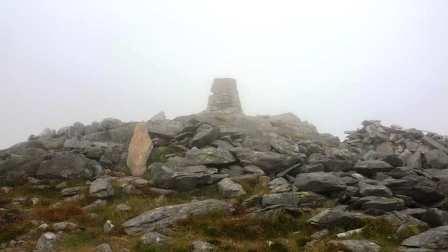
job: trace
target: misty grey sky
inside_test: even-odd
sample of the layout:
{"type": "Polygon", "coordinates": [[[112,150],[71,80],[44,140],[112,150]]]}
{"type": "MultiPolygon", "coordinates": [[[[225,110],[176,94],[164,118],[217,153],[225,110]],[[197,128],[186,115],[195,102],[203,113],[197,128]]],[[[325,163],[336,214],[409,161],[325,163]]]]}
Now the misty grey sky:
{"type": "Polygon", "coordinates": [[[45,127],[58,128],[79,121],[87,123],[107,117],[114,117],[124,120],[146,120],[162,109],[171,117],[198,112],[205,108],[212,79],[216,77],[232,77],[237,78],[244,110],[249,114],[269,114],[292,112],[316,125],[320,131],[342,136],[344,130],[355,129],[363,119],[378,119],[403,126],[448,133],[448,0],[401,0],[299,1],[228,0],[224,1],[196,0],[128,1],[96,0],[1,0],[0,8],[0,149],[24,140],[31,134],[39,134],[45,127]]]}

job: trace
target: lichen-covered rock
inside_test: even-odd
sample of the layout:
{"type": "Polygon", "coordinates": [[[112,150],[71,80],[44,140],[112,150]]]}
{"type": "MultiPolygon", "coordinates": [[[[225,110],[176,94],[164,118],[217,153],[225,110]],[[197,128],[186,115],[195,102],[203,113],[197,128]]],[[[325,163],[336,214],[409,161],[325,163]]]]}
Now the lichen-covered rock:
{"type": "Polygon", "coordinates": [[[231,206],[227,203],[223,201],[212,199],[201,201],[193,201],[189,203],[160,207],[146,212],[123,223],[122,226],[127,234],[135,234],[166,229],[176,224],[176,222],[189,218],[196,218],[214,212],[225,212],[231,210],[231,206]]]}
{"type": "Polygon", "coordinates": [[[208,147],[203,149],[193,148],[186,152],[186,157],[187,161],[192,165],[217,165],[228,164],[232,163],[236,161],[235,157],[227,150],[220,148],[208,147]]]}
{"type": "Polygon", "coordinates": [[[442,226],[440,227],[434,228],[420,234],[411,237],[403,241],[401,245],[402,247],[402,251],[431,251],[435,252],[440,251],[448,251],[448,226],[442,226]]]}
{"type": "Polygon", "coordinates": [[[219,170],[200,165],[196,166],[188,166],[184,167],[178,166],[173,166],[161,163],[155,163],[150,166],[150,171],[149,178],[152,184],[157,187],[168,189],[175,189],[181,191],[186,191],[194,189],[202,186],[212,184],[218,180],[212,175],[217,174],[218,171],[219,170]]]}
{"type": "Polygon", "coordinates": [[[106,198],[110,197],[114,195],[114,190],[112,186],[112,183],[110,178],[104,177],[106,178],[99,178],[92,182],[89,189],[89,194],[97,198],[106,198]]]}
{"type": "Polygon", "coordinates": [[[377,244],[371,241],[365,240],[333,240],[328,242],[329,249],[332,251],[336,251],[355,252],[379,252],[382,248],[377,244]]]}
{"type": "Polygon", "coordinates": [[[285,207],[293,208],[306,207],[317,207],[321,206],[324,201],[324,197],[321,196],[312,192],[286,192],[282,193],[278,193],[270,194],[263,195],[261,201],[261,205],[265,207],[268,206],[277,205],[285,207]]]}
{"type": "Polygon", "coordinates": [[[269,174],[273,174],[281,171],[286,168],[290,167],[300,161],[300,157],[281,154],[273,152],[266,152],[254,151],[250,149],[244,148],[233,149],[232,151],[237,157],[240,162],[246,165],[254,165],[261,168],[265,173],[269,174]]]}
{"type": "Polygon", "coordinates": [[[205,146],[209,145],[218,138],[220,134],[220,130],[216,127],[209,124],[203,123],[205,124],[202,124],[197,128],[196,133],[191,140],[190,143],[191,146],[195,146],[199,148],[205,147],[205,146]]]}
{"type": "Polygon", "coordinates": [[[51,155],[47,160],[42,161],[36,173],[37,178],[54,179],[66,179],[87,178],[91,179],[102,174],[103,173],[103,169],[100,164],[96,162],[86,158],[82,155],[70,152],[56,152],[51,155]]]}
{"type": "Polygon", "coordinates": [[[241,196],[246,194],[246,192],[240,184],[236,183],[230,179],[228,178],[223,178],[218,184],[219,191],[220,191],[224,198],[232,198],[241,196]]]}
{"type": "Polygon", "coordinates": [[[315,192],[316,193],[320,193],[327,194],[341,191],[345,189],[346,187],[341,177],[339,177],[331,173],[321,172],[314,172],[312,173],[305,173],[297,175],[295,179],[294,184],[298,190],[315,192]]]}
{"type": "Polygon", "coordinates": [[[363,175],[368,176],[372,176],[379,172],[387,172],[393,169],[393,166],[383,161],[379,160],[370,160],[366,161],[360,161],[354,165],[354,170],[357,172],[363,175]]]}
{"type": "Polygon", "coordinates": [[[56,251],[56,246],[57,238],[56,234],[49,232],[42,234],[38,240],[36,246],[36,252],[52,252],[56,251]]]}

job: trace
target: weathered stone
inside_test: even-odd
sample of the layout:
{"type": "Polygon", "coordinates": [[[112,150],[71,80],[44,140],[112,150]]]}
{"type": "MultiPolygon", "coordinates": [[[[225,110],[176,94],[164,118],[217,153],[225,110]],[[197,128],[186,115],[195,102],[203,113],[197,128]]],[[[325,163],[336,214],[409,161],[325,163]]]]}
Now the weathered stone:
{"type": "Polygon", "coordinates": [[[448,225],[448,212],[435,208],[430,208],[426,210],[426,212],[419,218],[422,220],[427,223],[432,227],[435,227],[448,225]]]}
{"type": "Polygon", "coordinates": [[[173,120],[168,120],[164,119],[166,120],[151,120],[146,123],[148,130],[151,134],[162,136],[162,137],[173,138],[182,131],[183,127],[183,123],[179,121],[173,120]]]}
{"type": "Polygon", "coordinates": [[[377,244],[371,241],[365,240],[333,240],[328,242],[328,244],[330,251],[335,251],[356,252],[379,252],[382,248],[377,244]]]}
{"type": "Polygon", "coordinates": [[[265,175],[265,172],[260,168],[254,165],[246,165],[248,166],[244,166],[243,168],[246,173],[250,173],[259,175],[261,176],[265,175]]]}
{"type": "Polygon", "coordinates": [[[246,194],[246,192],[240,184],[234,182],[230,179],[229,178],[225,178],[218,183],[218,188],[222,195],[226,198],[232,198],[241,196],[246,194]]]}
{"type": "Polygon", "coordinates": [[[434,148],[439,150],[447,154],[448,154],[448,148],[444,146],[434,139],[432,137],[428,136],[424,136],[422,140],[427,144],[434,148]]]}
{"type": "Polygon", "coordinates": [[[190,217],[199,217],[217,211],[229,211],[231,207],[227,202],[212,199],[201,201],[195,201],[183,204],[160,207],[146,212],[136,217],[129,220],[122,224],[127,234],[137,234],[143,232],[162,230],[170,227],[179,221],[184,220],[190,217]]]}
{"type": "Polygon", "coordinates": [[[331,209],[327,209],[314,216],[310,219],[308,221],[310,224],[315,225],[320,228],[331,228],[338,227],[343,228],[347,230],[355,228],[359,228],[363,226],[366,220],[373,218],[369,216],[361,213],[347,211],[347,206],[341,205],[331,209]]]}
{"type": "Polygon", "coordinates": [[[440,150],[436,149],[437,150],[432,150],[428,152],[425,153],[425,156],[429,166],[432,168],[439,169],[444,169],[448,168],[448,154],[440,150]]]}
{"type": "Polygon", "coordinates": [[[103,173],[103,168],[96,162],[88,159],[81,155],[70,152],[57,152],[52,154],[49,158],[41,163],[35,175],[40,178],[57,179],[93,178],[103,173]]]}
{"type": "Polygon", "coordinates": [[[312,192],[284,192],[286,193],[281,193],[269,194],[263,195],[261,201],[262,206],[267,207],[265,206],[277,205],[285,207],[293,208],[304,207],[317,207],[322,205],[324,198],[321,196],[312,192]]]}
{"type": "Polygon", "coordinates": [[[145,124],[140,123],[135,126],[133,135],[131,141],[129,145],[128,154],[127,165],[131,172],[132,176],[143,176],[146,171],[146,164],[150,154],[153,148],[152,142],[145,124]]]}
{"type": "Polygon", "coordinates": [[[98,245],[95,249],[96,252],[112,252],[112,249],[110,245],[106,243],[105,243],[98,245]]]}
{"type": "Polygon", "coordinates": [[[236,80],[229,78],[224,78],[220,79],[215,79],[211,90],[212,94],[209,98],[207,110],[209,112],[217,112],[238,113],[242,113],[242,109],[237,88],[236,80]]]}
{"type": "Polygon", "coordinates": [[[392,195],[392,193],[390,189],[383,185],[373,185],[361,182],[358,184],[359,188],[359,193],[363,196],[372,196],[391,197],[392,195]]]}
{"type": "Polygon", "coordinates": [[[404,200],[397,198],[389,198],[374,196],[367,196],[359,199],[354,203],[362,209],[369,212],[370,213],[374,213],[374,214],[378,213],[382,213],[397,210],[401,210],[405,208],[404,200]]]}
{"type": "Polygon", "coordinates": [[[239,148],[233,150],[238,159],[241,162],[246,165],[254,165],[259,167],[268,174],[271,174],[279,172],[286,168],[290,167],[300,161],[299,157],[294,156],[290,156],[282,154],[271,152],[264,152],[254,151],[249,149],[243,148],[239,148]]]}
{"type": "Polygon", "coordinates": [[[366,161],[360,161],[354,165],[354,170],[357,172],[363,175],[368,176],[372,176],[379,172],[387,172],[393,169],[393,167],[389,164],[383,161],[379,160],[370,160],[366,161]]]}
{"type": "Polygon", "coordinates": [[[38,252],[51,252],[56,251],[56,245],[57,237],[54,233],[48,232],[41,235],[37,242],[36,249],[35,251],[38,252]]]}
{"type": "Polygon", "coordinates": [[[411,174],[400,179],[387,179],[383,181],[384,185],[391,189],[391,191],[395,194],[405,195],[413,198],[414,200],[423,204],[431,204],[436,203],[440,201],[444,198],[444,195],[437,191],[437,184],[433,181],[425,177],[411,174]]]}
{"type": "Polygon", "coordinates": [[[210,252],[215,251],[218,249],[214,245],[208,242],[204,241],[197,240],[192,242],[192,252],[210,252]]]}
{"type": "Polygon", "coordinates": [[[78,225],[74,223],[65,221],[64,222],[60,222],[56,223],[53,224],[52,227],[54,231],[69,231],[76,230],[78,227],[78,225]]]}
{"type": "Polygon", "coordinates": [[[294,184],[298,190],[316,192],[316,193],[329,194],[334,192],[338,192],[344,190],[346,186],[341,178],[331,173],[319,172],[315,172],[311,173],[305,173],[297,175],[295,179],[294,184]]]}
{"type": "MultiPolygon", "coordinates": [[[[402,242],[403,249],[426,249],[426,251],[448,251],[448,226],[442,226],[440,227],[434,228],[420,234],[411,237],[407,239],[402,242]]],[[[423,251],[425,250],[420,250],[423,251]]]]}
{"type": "Polygon", "coordinates": [[[103,226],[103,229],[104,233],[108,234],[108,233],[112,232],[113,228],[114,230],[115,225],[109,220],[107,220],[103,226]]]}
{"type": "Polygon", "coordinates": [[[165,164],[159,163],[153,163],[150,168],[150,181],[154,186],[166,189],[174,189],[182,191],[195,189],[200,186],[211,184],[216,181],[212,175],[217,174],[217,169],[208,168],[205,166],[198,166],[176,167],[169,166],[165,164]]]}
{"type": "Polygon", "coordinates": [[[197,128],[196,133],[191,140],[190,143],[191,146],[195,146],[199,148],[205,147],[205,146],[209,145],[219,137],[220,132],[219,128],[213,126],[209,124],[202,124],[197,128]]]}
{"type": "Polygon", "coordinates": [[[75,187],[65,188],[62,190],[61,191],[61,195],[65,197],[72,196],[79,194],[79,193],[85,188],[81,186],[77,186],[75,187]]]}
{"type": "Polygon", "coordinates": [[[110,197],[114,195],[114,190],[112,186],[111,179],[109,178],[99,178],[97,179],[91,183],[89,190],[89,194],[95,196],[93,197],[102,198],[106,198],[110,197]]]}
{"type": "Polygon", "coordinates": [[[171,238],[162,234],[155,232],[147,232],[143,236],[142,235],[140,239],[143,244],[151,246],[159,246],[166,245],[171,239],[171,238]]]}
{"type": "Polygon", "coordinates": [[[280,178],[276,178],[269,182],[269,188],[272,193],[279,193],[288,192],[292,190],[292,185],[285,179],[281,177],[280,178]]]}
{"type": "Polygon", "coordinates": [[[235,158],[229,151],[224,149],[211,147],[201,149],[195,148],[191,149],[186,152],[186,156],[187,162],[193,165],[216,165],[229,164],[235,162],[235,158]]]}

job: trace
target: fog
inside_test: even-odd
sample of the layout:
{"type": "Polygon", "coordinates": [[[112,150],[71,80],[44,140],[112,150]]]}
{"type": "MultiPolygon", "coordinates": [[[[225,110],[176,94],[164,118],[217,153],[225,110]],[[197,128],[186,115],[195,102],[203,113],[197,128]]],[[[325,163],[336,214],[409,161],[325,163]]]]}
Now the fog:
{"type": "Polygon", "coordinates": [[[38,134],[45,128],[58,128],[78,121],[87,123],[107,117],[114,117],[126,121],[143,121],[162,110],[170,117],[199,112],[205,109],[212,79],[218,77],[232,77],[237,79],[243,107],[247,114],[272,114],[291,112],[316,125],[321,132],[328,132],[342,137],[344,130],[356,129],[364,119],[379,119],[385,122],[448,134],[448,27],[448,0],[423,0],[278,1],[228,0],[224,1],[194,0],[141,1],[81,0],[74,1],[62,0],[1,0],[0,8],[0,149],[24,140],[31,134],[38,134]]]}

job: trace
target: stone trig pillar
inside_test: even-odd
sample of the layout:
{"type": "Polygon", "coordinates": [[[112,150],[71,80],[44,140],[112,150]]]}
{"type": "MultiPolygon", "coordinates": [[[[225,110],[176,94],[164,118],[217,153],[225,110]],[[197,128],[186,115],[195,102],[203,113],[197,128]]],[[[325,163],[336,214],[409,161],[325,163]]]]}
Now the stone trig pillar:
{"type": "Polygon", "coordinates": [[[209,112],[216,112],[239,113],[243,113],[242,109],[237,88],[237,84],[235,79],[229,78],[219,78],[214,80],[211,91],[212,93],[209,98],[207,110],[209,112]]]}

